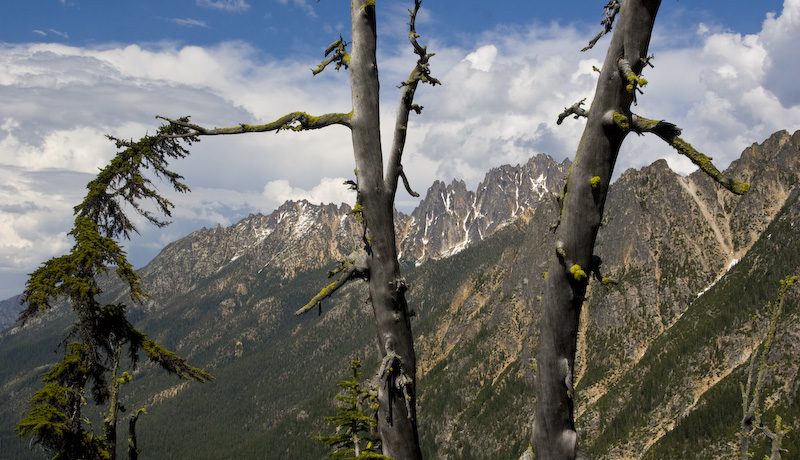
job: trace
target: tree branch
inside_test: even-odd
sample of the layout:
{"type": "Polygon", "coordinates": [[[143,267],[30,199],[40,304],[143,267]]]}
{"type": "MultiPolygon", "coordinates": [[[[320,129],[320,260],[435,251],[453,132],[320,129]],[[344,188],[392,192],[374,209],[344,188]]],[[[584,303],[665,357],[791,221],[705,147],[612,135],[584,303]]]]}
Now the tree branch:
{"type": "Polygon", "coordinates": [[[642,77],[635,72],[630,62],[623,57],[619,59],[618,64],[619,71],[628,82],[626,89],[629,93],[633,93],[633,102],[636,106],[636,91],[642,92],[639,87],[643,87],[648,83],[647,80],[642,77]]]}
{"type": "Polygon", "coordinates": [[[338,279],[324,288],[304,306],[295,312],[296,316],[302,315],[316,306],[321,311],[321,304],[323,300],[327,298],[353,278],[369,279],[369,268],[368,255],[366,249],[359,249],[343,260],[338,268],[329,273],[329,277],[341,272],[344,272],[338,279]]]}
{"type": "Polygon", "coordinates": [[[714,166],[711,158],[698,151],[690,144],[679,137],[682,130],[674,124],[667,122],[647,119],[632,113],[630,127],[635,132],[640,134],[645,133],[653,133],[669,144],[680,153],[688,158],[704,172],[718,183],[730,191],[738,195],[742,195],[749,190],[749,184],[741,182],[722,173],[714,166]]]}
{"type": "Polygon", "coordinates": [[[604,8],[604,18],[600,23],[605,27],[600,33],[591,40],[588,46],[584,47],[581,51],[584,52],[592,48],[599,39],[611,31],[613,27],[613,23],[620,8],[620,0],[610,0],[604,8]]]}
{"type": "Polygon", "coordinates": [[[341,35],[340,35],[338,40],[329,45],[325,52],[326,59],[315,69],[311,69],[314,76],[322,72],[327,66],[333,62],[336,62],[336,68],[337,72],[342,66],[349,68],[350,55],[347,52],[346,48],[349,43],[344,41],[341,35]]]}
{"type": "Polygon", "coordinates": [[[767,361],[771,350],[780,318],[784,310],[784,304],[787,291],[798,280],[798,276],[786,276],[780,283],[780,288],[775,302],[770,305],[770,319],[766,337],[762,343],[758,345],[751,356],[747,382],[746,386],[740,383],[743,401],[742,405],[743,417],[741,422],[740,443],[740,459],[750,458],[749,446],[752,435],[760,429],[771,442],[772,450],[770,460],[780,459],[781,445],[784,434],[788,432],[789,428],[782,425],[782,419],[780,415],[776,415],[775,431],[770,430],[763,422],[761,418],[761,397],[766,378],[766,373],[770,366],[767,361]],[[755,378],[755,388],[752,387],[755,378]]]}
{"type": "Polygon", "coordinates": [[[419,193],[416,192],[411,189],[410,185],[403,169],[401,164],[399,169],[399,173],[400,177],[402,180],[405,188],[407,192],[410,195],[414,197],[420,197],[419,193]]]}
{"type": "Polygon", "coordinates": [[[388,188],[392,193],[396,193],[398,178],[402,178],[406,190],[413,196],[419,196],[416,192],[412,192],[402,168],[401,161],[406,139],[406,134],[409,117],[412,110],[419,114],[423,108],[413,103],[414,94],[419,83],[428,83],[434,86],[441,83],[438,79],[431,77],[428,61],[435,54],[427,52],[426,47],[420,45],[417,40],[420,36],[416,33],[415,24],[416,16],[421,4],[421,0],[415,0],[415,6],[413,10],[409,10],[410,15],[409,30],[409,39],[414,49],[419,58],[407,81],[401,83],[399,87],[403,88],[394,130],[394,137],[387,172],[387,182],[388,188]]]}
{"type": "Polygon", "coordinates": [[[337,124],[350,127],[351,113],[331,113],[318,116],[313,116],[303,112],[294,112],[284,116],[273,122],[259,125],[241,124],[235,127],[217,128],[209,129],[193,123],[188,122],[188,118],[175,120],[161,116],[156,117],[166,121],[172,125],[181,127],[188,131],[187,133],[180,133],[164,136],[168,138],[180,138],[192,136],[206,136],[239,134],[253,132],[263,132],[289,130],[298,131],[318,129],[337,124]]]}
{"type": "Polygon", "coordinates": [[[558,117],[557,124],[559,125],[569,116],[574,114],[574,118],[577,119],[581,117],[588,117],[589,112],[581,107],[585,103],[586,97],[580,101],[565,109],[558,117]]]}

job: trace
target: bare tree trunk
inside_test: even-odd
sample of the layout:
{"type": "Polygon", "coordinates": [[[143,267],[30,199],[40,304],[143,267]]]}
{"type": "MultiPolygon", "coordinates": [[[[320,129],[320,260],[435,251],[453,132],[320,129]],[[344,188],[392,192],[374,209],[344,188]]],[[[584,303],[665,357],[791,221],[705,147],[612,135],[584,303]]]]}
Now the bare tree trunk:
{"type": "Polygon", "coordinates": [[[136,426],[138,419],[140,415],[146,413],[146,410],[143,408],[139,408],[135,414],[131,415],[129,422],[128,449],[128,460],[138,460],[138,456],[141,452],[141,450],[138,446],[136,431],[136,426]]]}
{"type": "Polygon", "coordinates": [[[117,434],[117,428],[118,416],[120,408],[119,397],[120,388],[119,371],[121,352],[121,346],[118,346],[115,354],[111,355],[112,360],[111,379],[111,396],[109,406],[109,410],[104,420],[104,434],[110,456],[109,460],[116,460],[117,434]]]}
{"type": "MultiPolygon", "coordinates": [[[[313,73],[318,74],[331,64],[349,69],[353,104],[351,113],[334,113],[312,116],[304,112],[293,112],[269,123],[257,125],[241,124],[234,127],[208,129],[189,122],[188,117],[177,119],[158,117],[168,122],[157,137],[147,137],[130,148],[187,153],[175,142],[180,139],[197,142],[199,137],[285,130],[301,131],[340,125],[350,128],[356,166],[357,207],[366,224],[365,247],[343,260],[339,279],[325,288],[294,314],[304,314],[330,296],[350,279],[369,279],[369,290],[376,323],[378,344],[381,360],[378,389],[378,425],[384,454],[397,460],[421,460],[417,427],[415,386],[416,362],[408,308],[405,300],[406,282],[401,276],[398,260],[394,230],[394,199],[400,178],[409,194],[419,196],[410,189],[401,162],[410,111],[419,113],[423,108],[413,103],[414,92],[420,82],[436,85],[440,82],[429,74],[428,61],[431,56],[417,41],[415,21],[422,0],[417,0],[411,13],[409,39],[419,58],[407,81],[400,83],[403,89],[391,151],[385,174],[380,135],[379,84],[376,56],[375,0],[351,0],[352,33],[352,52],[348,55],[345,43],[341,37],[326,50],[326,58],[313,73]]],[[[130,146],[127,142],[114,139],[119,145],[130,146]]]]}
{"type": "Polygon", "coordinates": [[[595,98],[588,114],[588,120],[568,179],[553,257],[548,273],[541,327],[536,379],[536,410],[532,442],[536,460],[555,459],[575,459],[579,452],[573,412],[574,400],[573,378],[579,318],[592,266],[594,247],[615,162],[622,142],[628,132],[632,115],[630,109],[635,92],[627,88],[630,82],[621,69],[626,62],[637,76],[644,68],[652,27],[661,0],[626,0],[620,3],[619,18],[597,86],[595,98]]]}
{"type": "Polygon", "coordinates": [[[378,94],[379,87],[376,54],[376,29],[374,0],[352,0],[352,36],[353,44],[350,62],[350,69],[353,110],[351,121],[352,137],[357,174],[359,200],[363,207],[363,215],[368,229],[369,279],[369,291],[376,321],[378,345],[383,361],[378,392],[379,400],[378,423],[384,455],[400,460],[421,459],[416,421],[415,398],[416,361],[407,305],[404,294],[406,287],[400,273],[395,243],[393,206],[395,190],[384,181],[383,161],[381,149],[378,94]]]}

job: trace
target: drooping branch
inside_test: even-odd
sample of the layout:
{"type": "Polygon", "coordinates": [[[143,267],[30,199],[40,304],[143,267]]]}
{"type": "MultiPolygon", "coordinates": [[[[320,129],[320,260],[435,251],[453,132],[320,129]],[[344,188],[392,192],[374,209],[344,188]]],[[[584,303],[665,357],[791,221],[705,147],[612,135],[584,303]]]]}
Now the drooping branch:
{"type": "Polygon", "coordinates": [[[421,196],[416,192],[412,190],[409,183],[406,175],[401,165],[399,169],[399,175],[403,182],[405,188],[407,192],[410,195],[415,198],[421,196]]]}
{"type": "Polygon", "coordinates": [[[602,31],[595,36],[586,47],[580,51],[584,52],[592,48],[600,38],[609,33],[612,29],[615,18],[620,8],[620,0],[610,0],[604,8],[604,19],[600,22],[604,27],[602,31]]]}
{"type": "Polygon", "coordinates": [[[329,45],[325,52],[326,59],[315,69],[311,69],[314,76],[320,73],[330,64],[334,62],[336,63],[336,70],[339,70],[343,66],[347,69],[349,66],[350,56],[347,51],[346,48],[349,43],[344,41],[341,35],[340,35],[338,40],[329,45]]]}
{"type": "Polygon", "coordinates": [[[574,115],[574,118],[577,119],[581,117],[588,117],[589,112],[581,107],[585,102],[586,98],[585,98],[580,101],[565,109],[558,117],[557,124],[560,125],[565,119],[571,115],[574,115]]]}
{"type": "MultiPolygon", "coordinates": [[[[143,209],[139,203],[145,199],[155,202],[160,213],[167,217],[171,216],[172,203],[161,195],[152,185],[152,181],[142,174],[144,170],[152,170],[158,178],[166,179],[177,192],[186,192],[190,189],[181,182],[183,177],[168,169],[170,158],[181,159],[190,154],[180,141],[188,145],[200,141],[190,130],[176,123],[159,127],[155,136],[146,135],[138,141],[129,141],[107,136],[121,150],[110,162],[87,186],[88,192],[82,203],[74,207],[74,213],[78,216],[85,217],[95,222],[106,237],[114,238],[120,235],[128,239],[131,231],[138,232],[123,210],[120,199],[129,203],[137,212],[159,228],[165,226],[168,222],[160,220],[152,213],[143,209]]],[[[188,122],[188,116],[177,120],[179,122],[188,122]]]]}
{"type": "Polygon", "coordinates": [[[681,154],[687,157],[704,172],[718,183],[730,191],[738,195],[746,193],[749,189],[749,184],[739,181],[724,174],[717,169],[712,162],[713,159],[698,151],[690,144],[678,136],[681,134],[681,129],[670,122],[652,120],[633,114],[630,121],[630,126],[633,131],[640,134],[645,133],[653,133],[673,147],[681,154]]]}
{"type": "Polygon", "coordinates": [[[417,14],[421,4],[421,0],[415,0],[415,6],[413,10],[409,10],[410,15],[409,30],[409,39],[414,49],[415,54],[419,56],[418,60],[408,79],[399,85],[403,90],[395,123],[394,136],[387,172],[387,182],[388,188],[392,193],[396,193],[398,178],[402,178],[405,187],[409,194],[415,197],[420,196],[411,189],[402,168],[401,162],[406,140],[407,127],[411,110],[419,114],[423,107],[413,103],[414,95],[419,83],[427,83],[434,86],[442,83],[437,79],[431,76],[429,65],[429,59],[435,55],[427,52],[427,48],[418,43],[419,34],[417,34],[415,24],[417,14]]]}
{"type": "Polygon", "coordinates": [[[304,306],[295,312],[296,316],[302,315],[315,307],[319,308],[321,313],[321,304],[323,300],[329,297],[336,291],[352,279],[360,278],[365,279],[369,278],[369,274],[368,255],[365,249],[361,249],[354,252],[340,262],[340,267],[328,273],[330,277],[341,272],[342,274],[338,279],[324,288],[304,306]]]}

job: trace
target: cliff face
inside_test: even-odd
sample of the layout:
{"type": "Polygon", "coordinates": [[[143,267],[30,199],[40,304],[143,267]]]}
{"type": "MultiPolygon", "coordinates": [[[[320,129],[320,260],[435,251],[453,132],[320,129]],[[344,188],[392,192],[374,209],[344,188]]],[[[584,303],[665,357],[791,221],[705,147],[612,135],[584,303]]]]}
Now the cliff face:
{"type": "MultiPolygon", "coordinates": [[[[600,452],[614,442],[612,423],[629,416],[625,405],[611,402],[636,386],[625,386],[645,379],[643,368],[652,369],[660,366],[640,363],[643,358],[664,360],[653,355],[676,330],[697,329],[700,320],[688,320],[710,305],[709,293],[733,268],[744,269],[741,261],[756,257],[751,251],[800,182],[800,133],[778,132],[762,143],[750,146],[726,172],[751,184],[751,192],[739,198],[718,187],[700,171],[684,178],[673,174],[664,162],[657,162],[639,171],[627,170],[615,184],[609,196],[604,225],[600,232],[596,251],[603,260],[603,269],[621,282],[610,290],[594,284],[583,327],[584,346],[579,373],[579,386],[586,397],[577,408],[588,444],[600,444],[600,452]]],[[[675,383],[680,389],[672,399],[664,398],[648,415],[652,427],[640,426],[625,442],[625,447],[616,446],[609,458],[639,458],[696,406],[708,390],[719,383],[747,359],[755,344],[753,334],[743,329],[748,317],[744,315],[732,324],[720,323],[720,331],[707,330],[692,337],[684,335],[682,340],[704,343],[717,340],[720,346],[684,358],[686,363],[705,366],[706,374],[675,383]],[[703,363],[699,356],[706,356],[709,362],[703,363]]],[[[775,296],[778,286],[777,280],[798,270],[794,266],[779,274],[768,269],[763,273],[752,272],[752,281],[740,279],[740,283],[756,283],[762,273],[770,280],[763,293],[775,296]]],[[[768,297],[748,306],[750,316],[763,310],[768,297]]],[[[637,404],[636,400],[626,397],[630,404],[637,404]]]]}
{"type": "Polygon", "coordinates": [[[527,211],[531,211],[552,200],[554,195],[561,192],[571,163],[568,159],[559,164],[547,155],[541,154],[532,158],[524,165],[513,167],[508,165],[493,169],[488,173],[475,192],[468,191],[463,181],[453,181],[449,186],[437,180],[428,190],[425,198],[413,212],[399,234],[401,256],[413,261],[418,265],[427,260],[450,256],[490,236],[499,229],[515,221],[527,211]]]}
{"type": "MultiPolygon", "coordinates": [[[[800,133],[781,132],[748,148],[727,172],[752,184],[744,197],[735,197],[698,172],[685,178],[672,172],[664,161],[626,172],[612,185],[595,253],[603,259],[602,273],[619,281],[608,288],[592,282],[583,315],[576,380],[580,443],[596,458],[725,458],[740,402],[735,401],[742,368],[762,334],[764,305],[777,291],[777,279],[800,272],[800,244],[792,227],[800,222],[800,133]]],[[[169,458],[165,445],[189,458],[262,458],[266,445],[273,458],[315,458],[326,454],[308,436],[330,431],[322,418],[333,413],[331,402],[338,381],[346,377],[349,359],[362,358],[367,376],[374,366],[374,330],[364,282],[352,283],[324,303],[321,317],[291,315],[327,283],[324,272],[360,245],[363,230],[346,206],[318,206],[303,202],[288,202],[269,215],[252,215],[231,227],[199,230],[169,245],[141,271],[144,287],[154,296],[134,312],[143,329],[218,377],[209,385],[177,384],[140,368],[128,390],[129,405],[148,407],[148,421],[141,425],[143,448],[155,458],[169,458]]],[[[417,312],[413,326],[419,365],[420,430],[426,457],[446,459],[516,458],[527,447],[533,406],[533,386],[543,274],[553,251],[558,199],[570,164],[539,154],[524,165],[494,168],[473,192],[462,182],[434,183],[411,216],[397,214],[398,245],[409,283],[408,305],[417,312]]],[[[774,354],[780,366],[764,400],[798,428],[797,408],[781,402],[798,400],[796,354],[800,335],[796,297],[792,293],[774,354]]],[[[24,405],[25,389],[37,380],[29,362],[0,369],[0,420],[16,420],[24,405]]],[[[45,339],[44,329],[14,329],[0,338],[0,354],[5,364],[16,351],[45,339]]],[[[123,299],[125,294],[109,284],[110,297],[123,299]]],[[[13,441],[1,435],[0,454],[13,441]]],[[[30,357],[40,367],[53,357],[30,357]]],[[[21,447],[11,457],[28,458],[21,447]]]]}

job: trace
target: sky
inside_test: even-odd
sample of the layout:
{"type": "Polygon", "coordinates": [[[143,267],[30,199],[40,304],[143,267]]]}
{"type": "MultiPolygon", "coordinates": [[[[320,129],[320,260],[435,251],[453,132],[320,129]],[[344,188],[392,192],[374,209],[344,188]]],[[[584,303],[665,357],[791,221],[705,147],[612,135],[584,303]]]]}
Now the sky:
{"type": "MultiPolygon", "coordinates": [[[[157,115],[172,117],[190,115],[195,123],[213,127],[266,123],[298,109],[314,114],[351,111],[348,72],[331,69],[313,77],[310,70],[321,62],[326,46],[340,37],[349,38],[349,9],[345,2],[332,0],[139,0],[131,2],[96,0],[0,0],[0,251],[0,300],[23,292],[27,275],[47,259],[67,253],[71,247],[72,208],[83,199],[86,183],[115,155],[115,147],[104,135],[137,139],[158,127],[157,115]]],[[[490,168],[524,163],[532,156],[545,152],[559,161],[573,157],[585,122],[569,119],[557,127],[556,118],[563,108],[591,95],[610,35],[586,53],[580,51],[599,30],[605,0],[569,0],[562,2],[425,0],[416,22],[421,43],[436,54],[429,65],[442,86],[420,88],[414,101],[426,108],[411,119],[403,165],[413,188],[423,194],[434,180],[464,180],[472,191],[490,168]]],[[[683,137],[725,169],[748,146],[781,129],[800,130],[800,55],[800,0],[662,0],[651,44],[654,67],[643,74],[649,82],[633,111],[648,118],[668,120],[683,128],[683,137]]],[[[134,266],[142,267],[170,242],[201,228],[232,225],[252,212],[268,214],[287,199],[353,204],[354,197],[341,182],[354,176],[349,130],[339,126],[312,132],[263,133],[205,139],[191,148],[192,156],[172,164],[193,191],[181,196],[160,188],[175,204],[171,226],[158,230],[139,220],[140,234],[123,243],[134,266]]],[[[407,37],[409,0],[377,1],[384,150],[388,149],[399,90],[415,62],[407,37]]],[[[654,136],[628,136],[615,174],[665,158],[676,172],[687,175],[695,169],[654,136]]],[[[419,201],[399,190],[397,208],[409,213],[419,201]]]]}

